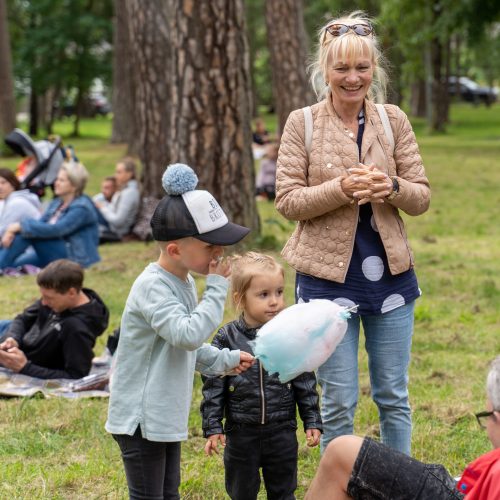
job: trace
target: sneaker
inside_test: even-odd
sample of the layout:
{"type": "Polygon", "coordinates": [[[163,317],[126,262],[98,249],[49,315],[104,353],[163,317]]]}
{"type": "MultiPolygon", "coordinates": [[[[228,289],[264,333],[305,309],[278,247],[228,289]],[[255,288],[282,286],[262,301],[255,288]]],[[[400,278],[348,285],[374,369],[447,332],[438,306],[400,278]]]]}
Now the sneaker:
{"type": "Polygon", "coordinates": [[[21,268],[17,267],[16,268],[12,267],[6,267],[8,268],[4,268],[3,272],[5,276],[14,277],[19,277],[23,275],[22,271],[21,273],[21,268]]]}
{"type": "Polygon", "coordinates": [[[21,266],[21,271],[23,274],[30,275],[37,275],[41,270],[42,269],[38,267],[33,265],[28,264],[24,264],[26,265],[21,266]]]}

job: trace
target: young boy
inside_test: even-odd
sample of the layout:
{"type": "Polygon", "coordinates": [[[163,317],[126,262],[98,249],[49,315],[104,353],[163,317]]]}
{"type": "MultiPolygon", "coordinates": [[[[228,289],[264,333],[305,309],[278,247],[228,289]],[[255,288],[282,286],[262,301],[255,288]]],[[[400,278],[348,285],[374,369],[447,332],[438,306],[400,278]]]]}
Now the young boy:
{"type": "Polygon", "coordinates": [[[180,442],[187,439],[187,427],[195,368],[206,375],[219,375],[231,371],[238,374],[251,366],[254,357],[242,351],[221,350],[204,343],[222,320],[230,270],[229,265],[222,261],[223,246],[236,243],[249,233],[249,229],[231,223],[213,196],[206,191],[196,190],[197,177],[189,166],[176,164],[169,167],[162,180],[167,194],[160,202],[151,219],[152,233],[160,248],[160,256],[157,262],[149,264],[133,285],[125,306],[116,356],[116,366],[112,381],[108,419],[106,427],[120,446],[131,498],[179,498],[178,488],[180,483],[180,442]],[[206,289],[198,305],[195,281],[188,271],[207,275],[206,289]]]}

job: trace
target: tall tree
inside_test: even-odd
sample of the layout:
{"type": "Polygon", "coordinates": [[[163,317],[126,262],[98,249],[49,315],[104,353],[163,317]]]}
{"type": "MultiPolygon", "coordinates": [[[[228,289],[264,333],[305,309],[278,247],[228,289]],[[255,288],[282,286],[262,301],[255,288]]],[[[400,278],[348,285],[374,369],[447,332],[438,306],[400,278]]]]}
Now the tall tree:
{"type": "Polygon", "coordinates": [[[145,194],[159,197],[163,195],[160,181],[163,170],[171,158],[168,137],[170,133],[170,84],[169,79],[173,68],[172,61],[171,36],[168,24],[169,13],[167,1],[149,0],[125,0],[129,27],[131,63],[137,78],[133,100],[134,110],[130,118],[134,120],[134,128],[137,132],[137,152],[143,165],[142,186],[145,194]]]}
{"type": "Polygon", "coordinates": [[[38,127],[37,116],[39,109],[38,102],[50,92],[57,96],[76,95],[77,109],[74,131],[78,135],[78,113],[82,108],[93,82],[97,78],[108,81],[110,73],[111,0],[102,0],[98,2],[94,0],[38,0],[34,3],[21,0],[9,0],[9,8],[16,14],[12,22],[15,26],[18,36],[13,44],[15,55],[14,62],[16,78],[23,82],[23,87],[30,90],[31,98],[31,114],[30,133],[35,136],[38,127]],[[29,34],[19,36],[19,32],[29,34]]]}
{"type": "Polygon", "coordinates": [[[12,67],[11,51],[7,17],[7,10],[5,0],[0,0],[0,136],[3,136],[14,128],[16,124],[16,117],[15,100],[13,80],[12,67]]]}
{"type": "Polygon", "coordinates": [[[251,85],[243,0],[214,0],[210,2],[192,2],[181,0],[155,1],[127,0],[131,29],[133,63],[139,77],[136,99],[137,130],[141,132],[139,154],[144,166],[144,188],[147,194],[163,195],[159,180],[166,164],[179,161],[192,165],[200,178],[200,186],[212,192],[233,220],[256,229],[259,223],[253,194],[254,186],[254,174],[251,147],[251,85]]]}
{"type": "Polygon", "coordinates": [[[134,143],[135,145],[134,121],[132,117],[134,106],[134,74],[131,62],[130,53],[130,38],[126,3],[121,0],[114,0],[113,41],[113,76],[112,99],[113,119],[111,143],[125,143],[129,144],[129,152],[135,151],[134,143]]]}
{"type": "Polygon", "coordinates": [[[265,0],[245,0],[247,27],[247,34],[250,52],[250,59],[253,93],[252,92],[253,115],[257,116],[259,112],[259,106],[266,105],[270,109],[274,107],[271,80],[271,67],[269,59],[264,12],[264,4],[265,0]]]}
{"type": "Polygon", "coordinates": [[[274,100],[278,117],[279,130],[282,131],[289,114],[293,110],[313,103],[314,99],[312,89],[308,81],[306,68],[307,64],[308,44],[304,24],[302,0],[266,0],[265,5],[268,47],[271,57],[272,79],[274,100]]]}

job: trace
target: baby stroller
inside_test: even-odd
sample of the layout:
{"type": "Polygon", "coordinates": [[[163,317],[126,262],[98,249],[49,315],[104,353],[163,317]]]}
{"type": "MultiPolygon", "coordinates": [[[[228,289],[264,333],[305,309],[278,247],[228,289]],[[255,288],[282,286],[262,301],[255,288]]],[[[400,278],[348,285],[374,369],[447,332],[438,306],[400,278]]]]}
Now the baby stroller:
{"type": "Polygon", "coordinates": [[[19,172],[18,176],[20,179],[22,187],[27,189],[41,197],[45,194],[45,188],[48,186],[52,187],[64,158],[63,151],[60,146],[61,144],[61,139],[55,136],[53,140],[45,140],[33,141],[23,130],[16,128],[4,138],[4,142],[17,154],[28,159],[20,164],[24,166],[29,165],[25,172],[19,172]]]}

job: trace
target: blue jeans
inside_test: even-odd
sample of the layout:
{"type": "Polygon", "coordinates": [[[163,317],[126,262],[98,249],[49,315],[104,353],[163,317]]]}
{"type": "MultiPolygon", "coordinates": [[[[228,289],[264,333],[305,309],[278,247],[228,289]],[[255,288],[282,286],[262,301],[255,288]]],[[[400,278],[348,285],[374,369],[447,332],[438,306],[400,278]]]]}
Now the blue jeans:
{"type": "Polygon", "coordinates": [[[322,389],[322,413],[324,432],[321,438],[321,449],[324,450],[329,442],[337,436],[353,434],[353,421],[358,399],[358,354],[360,318],[365,332],[365,348],[368,354],[372,397],[378,408],[380,421],[381,440],[384,444],[409,455],[411,450],[411,413],[408,397],[408,370],[413,330],[413,321],[414,301],[384,314],[363,316],[355,315],[348,320],[348,328],[345,336],[332,355],[318,370],[318,379],[322,389]]]}
{"type": "Polygon", "coordinates": [[[12,322],[12,320],[0,320],[0,341],[3,340],[3,337],[7,332],[12,322]]]}
{"type": "Polygon", "coordinates": [[[25,238],[17,234],[10,247],[0,249],[0,269],[8,267],[15,267],[27,264],[34,265],[40,267],[44,267],[49,263],[55,260],[63,258],[67,258],[68,254],[65,241],[62,239],[31,239],[25,238]],[[35,252],[25,252],[31,246],[35,252]]]}

